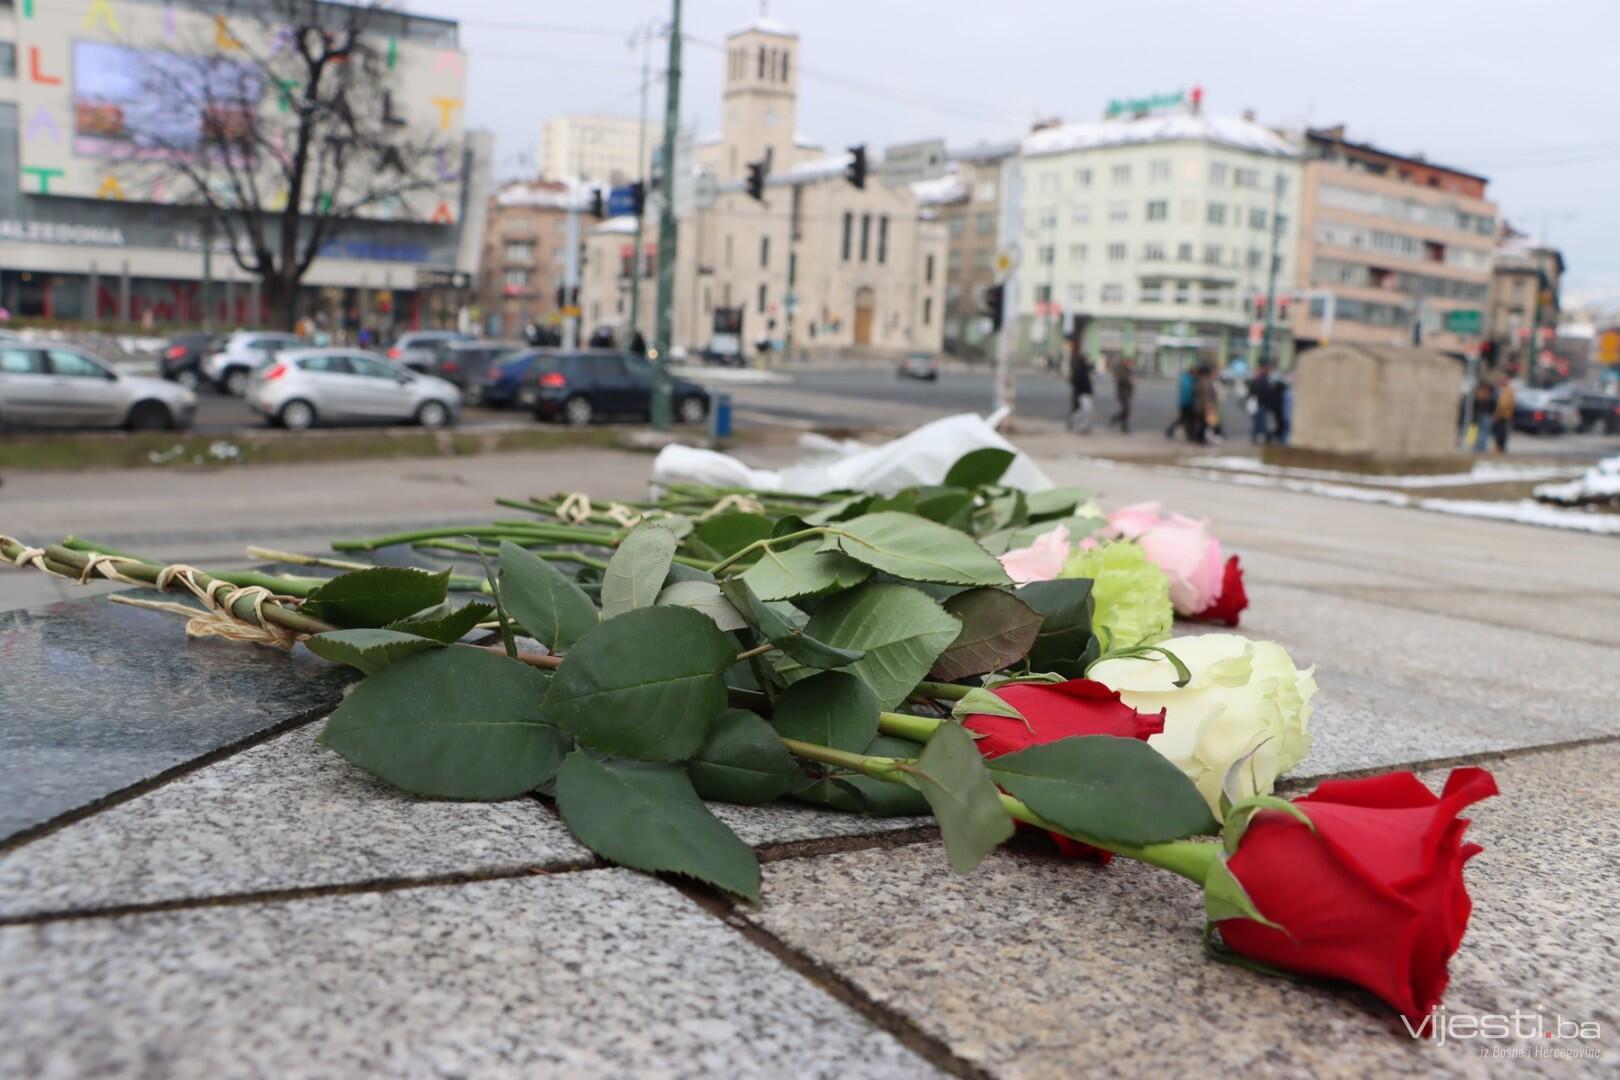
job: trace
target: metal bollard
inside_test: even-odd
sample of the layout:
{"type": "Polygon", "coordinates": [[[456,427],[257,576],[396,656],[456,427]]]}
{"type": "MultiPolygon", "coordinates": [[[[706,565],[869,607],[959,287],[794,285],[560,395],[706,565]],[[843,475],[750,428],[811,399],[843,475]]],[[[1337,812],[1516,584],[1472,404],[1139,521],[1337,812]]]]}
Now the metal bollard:
{"type": "Polygon", "coordinates": [[[717,393],[713,395],[710,417],[710,434],[712,438],[719,439],[729,438],[732,433],[732,402],[730,393],[717,393]]]}

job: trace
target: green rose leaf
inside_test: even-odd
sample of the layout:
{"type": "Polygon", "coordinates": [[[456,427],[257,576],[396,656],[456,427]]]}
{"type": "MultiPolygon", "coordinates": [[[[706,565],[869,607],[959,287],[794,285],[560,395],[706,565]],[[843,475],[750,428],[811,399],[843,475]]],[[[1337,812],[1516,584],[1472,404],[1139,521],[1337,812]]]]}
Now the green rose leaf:
{"type": "Polygon", "coordinates": [[[1045,619],[1029,654],[1030,664],[1039,671],[1055,663],[1076,661],[1084,655],[1091,638],[1091,581],[1086,579],[1056,579],[1027,584],[1016,591],[1015,595],[1045,619]]]}
{"type": "Polygon", "coordinates": [[[440,798],[486,800],[510,798],[534,790],[552,779],[568,747],[569,739],[542,719],[540,704],[550,678],[545,672],[478,649],[453,646],[433,649],[397,661],[361,682],[329,718],[319,741],[369,773],[408,792],[440,798]]]}
{"type": "Polygon", "coordinates": [[[869,568],[835,551],[819,552],[811,542],[779,551],[764,550],[759,559],[740,576],[759,598],[766,601],[786,600],[815,595],[838,589],[847,589],[863,581],[870,573],[869,568]]]}
{"type": "Polygon", "coordinates": [[[876,497],[869,494],[855,494],[825,505],[820,509],[804,515],[802,520],[808,525],[813,526],[822,525],[856,516],[865,512],[876,497]]]}
{"type": "Polygon", "coordinates": [[[613,863],[648,872],[673,872],[700,880],[756,902],[760,895],[760,870],[753,851],[705,807],[684,770],[678,765],[598,759],[583,750],[575,750],[563,763],[556,781],[557,810],[578,841],[613,863]]]}
{"type": "Polygon", "coordinates": [[[1197,787],[1180,769],[1142,740],[1112,736],[1085,736],[1067,738],[997,757],[989,766],[996,782],[1042,817],[1064,829],[1105,841],[1136,846],[1216,833],[1219,827],[1197,787]]]}
{"type": "Polygon", "coordinates": [[[500,544],[499,586],[502,600],[511,615],[527,633],[553,651],[564,651],[599,623],[598,609],[582,589],[549,562],[509,541],[500,544]]]}
{"type": "Polygon", "coordinates": [[[473,601],[453,610],[448,602],[410,617],[390,623],[385,629],[431,638],[445,644],[455,643],[481,623],[492,619],[495,611],[494,606],[478,601],[473,601]]]}
{"type": "Polygon", "coordinates": [[[836,648],[810,637],[784,614],[759,599],[740,577],[723,582],[719,589],[739,613],[767,639],[795,661],[808,667],[821,669],[840,668],[859,660],[865,655],[862,650],[836,648]]]}
{"type": "Polygon", "coordinates": [[[741,709],[726,709],[713,721],[707,739],[697,755],[686,763],[686,770],[698,794],[704,798],[749,805],[768,803],[805,784],[805,777],[771,725],[756,714],[741,709]]]}
{"type": "Polygon", "coordinates": [[[609,619],[628,611],[653,605],[669,571],[679,541],[673,531],[656,523],[644,523],[631,531],[619,545],[610,559],[604,573],[601,596],[603,618],[609,619]]]}
{"type": "MultiPolygon", "coordinates": [[[[811,638],[835,648],[863,651],[863,657],[844,668],[871,687],[881,709],[893,709],[909,695],[959,633],[962,625],[936,602],[916,589],[893,583],[871,583],[830,598],[820,604],[804,629],[811,638]]],[[[784,678],[806,678],[811,673],[805,668],[783,669],[784,678]]]]}
{"type": "Polygon", "coordinates": [[[748,623],[734,606],[722,593],[720,587],[711,581],[686,580],[667,585],[659,592],[656,601],[658,605],[682,607],[697,611],[710,617],[721,631],[730,631],[744,628],[748,623]]]}
{"type": "Polygon", "coordinates": [[[955,524],[970,507],[975,496],[972,491],[943,487],[923,489],[920,494],[913,512],[922,517],[955,528],[955,524]]]}
{"type": "Polygon", "coordinates": [[[992,447],[985,447],[968,452],[957,459],[946,473],[944,483],[949,486],[968,488],[975,488],[997,483],[1015,460],[1015,453],[1004,449],[992,447]]]}
{"type": "Polygon", "coordinates": [[[440,604],[446,599],[450,573],[448,569],[438,573],[406,567],[376,567],[342,574],[314,589],[299,607],[301,613],[342,628],[379,628],[440,604]]]}
{"type": "Polygon", "coordinates": [[[349,665],[369,675],[403,658],[425,650],[443,647],[443,643],[427,637],[385,629],[357,629],[332,631],[307,638],[304,643],[311,652],[328,660],[349,665]]]}
{"type": "Polygon", "coordinates": [[[1031,522],[1038,522],[1070,516],[1083,501],[1088,498],[1087,493],[1075,488],[1058,487],[1039,492],[1027,493],[1027,509],[1031,522]]]}
{"type": "MultiPolygon", "coordinates": [[[[878,780],[858,773],[818,780],[790,795],[797,801],[845,812],[878,817],[915,816],[931,814],[931,808],[921,792],[911,787],[878,780]]],[[[879,734],[864,750],[865,755],[915,760],[923,752],[923,744],[907,739],[879,734]]]]}
{"type": "Polygon", "coordinates": [[[762,514],[734,511],[727,511],[708,519],[697,526],[695,536],[720,558],[728,557],[756,542],[769,537],[774,523],[762,514]]]}
{"type": "Polygon", "coordinates": [[[1002,804],[994,781],[968,732],[956,722],[942,724],[930,739],[916,763],[904,773],[909,783],[925,796],[938,821],[950,864],[958,874],[973,869],[990,851],[1013,835],[1015,823],[1002,804]]]}
{"type": "Polygon", "coordinates": [[[726,705],[725,671],[735,662],[736,646],[707,616],[679,607],[657,606],[640,608],[603,622],[576,643],[550,683],[544,706],[545,717],[585,745],[618,757],[664,762],[680,761],[695,755],[705,741],[711,721],[726,705]]]}
{"type": "Polygon", "coordinates": [[[859,752],[877,735],[880,709],[871,689],[854,675],[839,671],[825,671],[789,685],[776,703],[771,722],[781,736],[836,749],[859,752]]]}
{"type": "Polygon", "coordinates": [[[962,620],[962,631],[933,665],[929,678],[950,681],[999,670],[1024,658],[1032,647],[1042,626],[1043,617],[1011,593],[992,588],[979,588],[957,594],[944,602],[944,611],[962,620]]]}
{"type": "Polygon", "coordinates": [[[1021,712],[986,687],[973,687],[961,698],[954,702],[951,711],[952,717],[958,720],[971,715],[986,715],[1004,717],[1020,720],[1029,728],[1028,722],[1021,712]]]}
{"type": "Polygon", "coordinates": [[[1006,585],[1010,583],[998,560],[966,534],[912,514],[883,512],[868,514],[833,526],[821,548],[826,551],[835,547],[857,561],[900,578],[954,585],[1006,585]]]}

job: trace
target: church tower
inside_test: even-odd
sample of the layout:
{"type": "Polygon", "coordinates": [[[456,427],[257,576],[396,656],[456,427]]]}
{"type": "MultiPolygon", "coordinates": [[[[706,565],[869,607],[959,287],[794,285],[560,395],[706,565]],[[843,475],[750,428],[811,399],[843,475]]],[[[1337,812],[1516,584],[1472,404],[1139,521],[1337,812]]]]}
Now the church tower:
{"type": "Polygon", "coordinates": [[[792,165],[796,122],[796,89],[799,72],[797,34],[763,15],[727,37],[726,50],[722,135],[725,176],[735,179],[745,175],[747,163],[761,158],[768,147],[773,151],[772,171],[778,174],[792,165]]]}

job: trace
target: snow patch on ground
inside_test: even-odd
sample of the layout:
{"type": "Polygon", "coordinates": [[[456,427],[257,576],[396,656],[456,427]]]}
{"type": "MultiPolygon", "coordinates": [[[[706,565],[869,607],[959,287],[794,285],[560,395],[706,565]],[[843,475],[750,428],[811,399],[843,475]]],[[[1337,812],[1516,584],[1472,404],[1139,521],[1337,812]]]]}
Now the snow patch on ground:
{"type": "Polygon", "coordinates": [[[1567,505],[1573,505],[1620,500],[1620,456],[1605,459],[1586,471],[1581,477],[1562,484],[1543,484],[1534,489],[1533,495],[1539,500],[1567,505]]]}
{"type": "Polygon", "coordinates": [[[1255,458],[1236,456],[1200,457],[1187,463],[1192,467],[1218,469],[1244,473],[1345,482],[1389,488],[1413,489],[1563,478],[1571,475],[1571,468],[1540,465],[1518,465],[1501,462],[1478,462],[1467,472],[1440,474],[1378,475],[1267,464],[1255,458]]]}

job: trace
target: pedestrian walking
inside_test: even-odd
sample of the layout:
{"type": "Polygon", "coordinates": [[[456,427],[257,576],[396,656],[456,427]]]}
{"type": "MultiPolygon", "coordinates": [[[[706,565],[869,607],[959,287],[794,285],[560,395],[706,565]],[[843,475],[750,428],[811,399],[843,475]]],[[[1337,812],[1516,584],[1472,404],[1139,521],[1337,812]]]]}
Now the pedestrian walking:
{"type": "Polygon", "coordinates": [[[1193,417],[1196,382],[1195,371],[1190,367],[1182,371],[1178,379],[1177,406],[1177,413],[1165,431],[1165,438],[1174,439],[1178,427],[1190,440],[1193,436],[1194,425],[1193,417]]]}
{"type": "Polygon", "coordinates": [[[647,352],[647,343],[644,336],[638,328],[632,332],[630,340],[630,350],[634,355],[641,356],[646,356],[647,352]]]}
{"type": "Polygon", "coordinates": [[[1134,374],[1132,362],[1128,357],[1120,356],[1114,361],[1113,368],[1117,406],[1117,411],[1110,420],[1110,424],[1119,427],[1121,433],[1128,434],[1134,390],[1134,374]]]}
{"type": "Polygon", "coordinates": [[[1075,342],[1071,352],[1069,376],[1071,393],[1070,410],[1066,423],[1067,430],[1089,435],[1093,426],[1094,395],[1091,362],[1075,342]]]}
{"type": "Polygon", "coordinates": [[[1474,387],[1472,413],[1473,423],[1471,432],[1465,434],[1471,438],[1472,449],[1476,452],[1485,452],[1488,448],[1492,419],[1495,413],[1497,397],[1495,390],[1487,378],[1481,376],[1474,387]]]}
{"type": "Polygon", "coordinates": [[[1218,442],[1220,434],[1220,417],[1216,387],[1211,365],[1201,364],[1196,370],[1194,384],[1192,427],[1189,431],[1189,441],[1202,445],[1209,445],[1213,437],[1218,442]]]}
{"type": "Polygon", "coordinates": [[[1250,436],[1252,445],[1270,441],[1270,419],[1271,415],[1270,400],[1273,391],[1271,365],[1267,362],[1260,365],[1256,373],[1247,383],[1248,394],[1245,403],[1245,409],[1250,417],[1251,429],[1250,436]]]}
{"type": "Polygon", "coordinates": [[[1497,452],[1505,454],[1512,427],[1516,403],[1516,395],[1510,374],[1504,373],[1491,416],[1491,428],[1497,452]]]}
{"type": "Polygon", "coordinates": [[[1279,374],[1273,374],[1271,381],[1271,412],[1272,432],[1270,436],[1271,441],[1281,445],[1288,445],[1291,431],[1293,400],[1291,382],[1279,374]]]}

